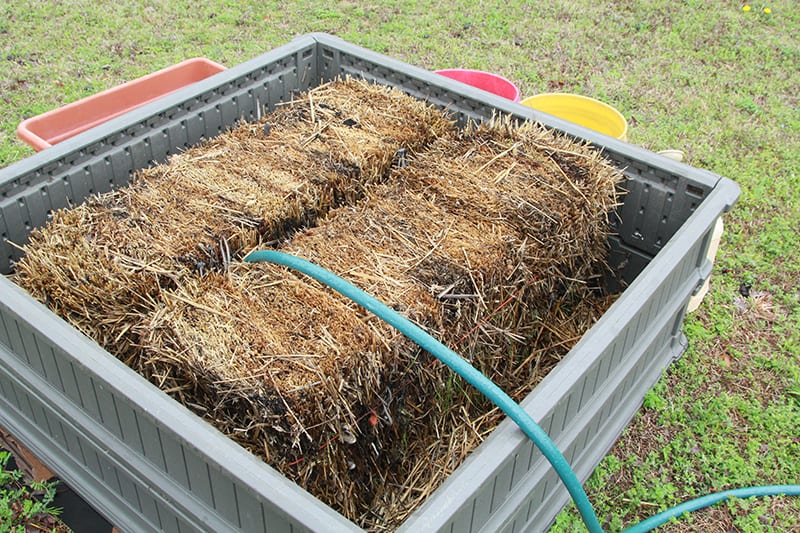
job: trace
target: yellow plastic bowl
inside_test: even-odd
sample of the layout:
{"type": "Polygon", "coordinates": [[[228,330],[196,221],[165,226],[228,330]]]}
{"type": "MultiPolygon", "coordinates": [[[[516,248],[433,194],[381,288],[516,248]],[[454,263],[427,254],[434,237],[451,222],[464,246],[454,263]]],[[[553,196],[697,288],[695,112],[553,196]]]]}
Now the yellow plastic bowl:
{"type": "Polygon", "coordinates": [[[543,93],[523,99],[521,103],[527,106],[577,124],[619,139],[625,141],[627,140],[627,121],[619,111],[609,105],[595,99],[575,94],[563,93],[543,93]]]}

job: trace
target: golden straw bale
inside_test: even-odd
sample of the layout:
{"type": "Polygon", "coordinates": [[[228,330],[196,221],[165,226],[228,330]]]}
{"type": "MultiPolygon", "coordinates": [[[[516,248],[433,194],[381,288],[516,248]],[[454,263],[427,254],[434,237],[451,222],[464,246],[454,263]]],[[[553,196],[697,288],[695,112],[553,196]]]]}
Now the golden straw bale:
{"type": "Polygon", "coordinates": [[[243,407],[259,422],[268,423],[275,431],[274,440],[283,444],[282,453],[301,446],[306,451],[320,444],[319,435],[346,424],[356,428],[356,421],[350,406],[358,403],[380,386],[381,361],[376,357],[379,339],[349,307],[317,284],[300,279],[278,266],[234,263],[227,274],[213,273],[189,280],[178,289],[163,292],[161,306],[139,330],[142,345],[147,355],[141,362],[143,373],[172,390],[192,388],[182,393],[194,399],[204,398],[210,401],[203,404],[213,418],[243,407]],[[288,408],[293,416],[286,417],[288,408]]]}
{"type": "Polygon", "coordinates": [[[45,228],[34,230],[31,234],[25,257],[17,265],[14,279],[34,297],[47,304],[50,308],[103,346],[113,347],[118,356],[126,361],[135,354],[135,337],[131,331],[132,325],[151,309],[159,289],[158,279],[143,272],[144,265],[138,258],[147,255],[138,253],[146,248],[146,242],[131,248],[128,254],[118,254],[108,243],[124,239],[125,229],[118,225],[115,212],[107,210],[94,200],[70,210],[55,212],[53,219],[45,228]]]}

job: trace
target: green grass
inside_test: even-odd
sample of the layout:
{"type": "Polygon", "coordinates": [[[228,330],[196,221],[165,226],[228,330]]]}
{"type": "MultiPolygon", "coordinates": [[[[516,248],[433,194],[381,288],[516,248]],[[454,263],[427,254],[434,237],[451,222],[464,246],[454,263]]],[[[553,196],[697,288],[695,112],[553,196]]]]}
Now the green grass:
{"type": "MultiPolygon", "coordinates": [[[[308,31],[327,31],[352,42],[426,68],[466,67],[493,71],[516,81],[524,96],[546,91],[569,91],[597,97],[620,109],[630,122],[629,141],[654,150],[677,148],[686,152],[689,163],[732,178],[743,188],[741,200],[725,220],[726,228],[712,280],[712,290],[700,310],[685,322],[691,347],[646,397],[644,406],[588,483],[589,494],[604,524],[615,530],[681,501],[711,491],[756,484],[800,483],[800,308],[798,287],[800,227],[800,68],[800,12],[792,0],[753,4],[749,13],[739,3],[678,1],[618,2],[419,2],[308,2],[123,0],[92,7],[82,1],[5,2],[0,9],[0,167],[34,153],[15,138],[14,129],[23,119],[194,56],[205,56],[232,67],[308,31]],[[738,293],[742,283],[751,288],[747,299],[738,293]]],[[[800,529],[800,505],[796,500],[774,498],[756,502],[732,502],[665,527],[670,531],[782,531],[800,529]]],[[[568,510],[559,516],[554,531],[582,530],[575,512],[568,510]]]]}
{"type": "Polygon", "coordinates": [[[52,506],[56,492],[56,482],[37,482],[25,483],[22,472],[8,466],[11,454],[4,450],[0,450],[0,533],[25,533],[29,531],[64,531],[66,528],[56,520],[60,513],[59,509],[52,506]]]}

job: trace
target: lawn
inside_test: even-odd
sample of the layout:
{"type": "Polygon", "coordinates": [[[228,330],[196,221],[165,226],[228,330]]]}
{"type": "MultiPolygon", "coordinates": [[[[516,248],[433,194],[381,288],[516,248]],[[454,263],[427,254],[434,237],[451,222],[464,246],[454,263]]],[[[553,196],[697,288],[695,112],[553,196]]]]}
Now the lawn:
{"type": "MultiPolygon", "coordinates": [[[[588,494],[605,526],[615,531],[687,499],[710,492],[743,486],[800,482],[800,103],[800,11],[792,0],[744,5],[730,2],[597,2],[583,1],[535,3],[511,1],[367,2],[170,1],[166,0],[98,2],[28,0],[0,4],[0,168],[34,153],[13,132],[22,120],[191,57],[204,56],[231,67],[309,31],[323,31],[427,69],[459,67],[489,70],[515,81],[524,96],[551,91],[575,92],[607,101],[628,117],[628,141],[656,151],[673,148],[685,151],[687,163],[730,177],[742,187],[742,198],[725,220],[725,230],[707,298],[684,326],[691,345],[646,397],[642,408],[587,484],[588,494]]],[[[800,500],[787,498],[729,502],[664,527],[664,531],[800,531],[800,500]]],[[[569,509],[559,516],[553,531],[581,531],[577,513],[569,509]]]]}

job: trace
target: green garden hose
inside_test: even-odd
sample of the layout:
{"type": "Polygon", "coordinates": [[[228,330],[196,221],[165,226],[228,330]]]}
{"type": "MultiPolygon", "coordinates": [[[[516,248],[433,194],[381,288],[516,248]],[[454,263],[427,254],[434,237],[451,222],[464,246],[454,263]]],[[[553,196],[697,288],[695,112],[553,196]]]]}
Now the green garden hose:
{"type": "Polygon", "coordinates": [[[622,533],[646,533],[668,522],[673,518],[678,518],[684,514],[708,507],[729,499],[785,495],[800,496],[800,485],[773,485],[771,486],[764,486],[750,487],[728,490],[707,495],[685,502],[666,510],[624,530],[622,533]]]}
{"type": "MultiPolygon", "coordinates": [[[[460,356],[424,331],[418,326],[383,303],[331,272],[313,263],[289,254],[271,250],[254,251],[245,258],[246,262],[268,262],[282,265],[300,271],[357,303],[398,330],[442,362],[486,396],[517,424],[520,428],[533,442],[547,459],[565,485],[590,533],[602,533],[603,531],[596,514],[577,476],[552,440],[524,409],[495,384],[460,356]]],[[[788,495],[800,495],[800,485],[778,485],[774,486],[744,488],[708,495],[679,505],[626,529],[624,533],[645,533],[685,513],[706,507],[729,498],[745,498],[753,496],[788,495]]]]}

